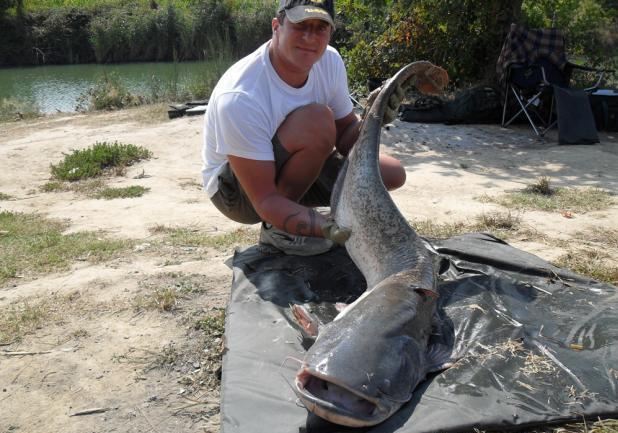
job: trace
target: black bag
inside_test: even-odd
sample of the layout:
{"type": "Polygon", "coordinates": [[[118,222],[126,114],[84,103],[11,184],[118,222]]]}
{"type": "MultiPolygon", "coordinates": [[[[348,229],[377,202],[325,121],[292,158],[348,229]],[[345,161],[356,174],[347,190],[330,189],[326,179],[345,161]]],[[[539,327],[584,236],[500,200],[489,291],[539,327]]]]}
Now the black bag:
{"type": "Polygon", "coordinates": [[[597,129],[598,130],[611,131],[615,132],[618,131],[618,91],[610,89],[600,89],[590,94],[590,101],[597,129]]]}
{"type": "Polygon", "coordinates": [[[499,123],[501,110],[499,91],[493,86],[484,85],[470,88],[457,93],[453,100],[446,101],[436,97],[429,96],[420,98],[413,104],[402,106],[401,120],[405,121],[414,122],[461,124],[499,123]]]}

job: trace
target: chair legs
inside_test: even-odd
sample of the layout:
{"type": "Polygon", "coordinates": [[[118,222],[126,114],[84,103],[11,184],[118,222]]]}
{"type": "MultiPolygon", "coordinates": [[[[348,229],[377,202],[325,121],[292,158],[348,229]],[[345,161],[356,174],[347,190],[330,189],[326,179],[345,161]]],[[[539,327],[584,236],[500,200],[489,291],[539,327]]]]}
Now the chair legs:
{"type": "Polygon", "coordinates": [[[543,137],[549,129],[556,125],[557,120],[552,121],[552,117],[554,108],[553,94],[551,100],[551,104],[549,118],[546,122],[538,112],[528,109],[540,104],[540,97],[545,91],[545,89],[540,90],[534,95],[526,100],[520,95],[518,93],[513,86],[509,85],[508,84],[505,96],[502,119],[502,126],[507,127],[517,118],[523,113],[527,119],[537,136],[543,137]],[[512,93],[520,108],[507,122],[506,120],[506,113],[508,105],[509,93],[509,89],[512,93]],[[538,127],[530,114],[533,113],[543,125],[543,127],[538,127]]]}

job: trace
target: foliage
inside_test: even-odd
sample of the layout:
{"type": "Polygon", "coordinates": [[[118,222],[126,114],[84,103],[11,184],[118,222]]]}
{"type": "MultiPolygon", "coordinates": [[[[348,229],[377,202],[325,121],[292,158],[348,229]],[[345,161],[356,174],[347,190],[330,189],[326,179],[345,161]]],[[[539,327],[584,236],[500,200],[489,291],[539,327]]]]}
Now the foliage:
{"type": "Polygon", "coordinates": [[[118,109],[141,104],[144,101],[139,97],[130,93],[126,88],[116,73],[113,72],[109,74],[105,74],[96,82],[95,86],[83,94],[78,99],[77,110],[81,111],[86,110],[109,110],[118,109]]]}
{"type": "MultiPolygon", "coordinates": [[[[402,65],[414,60],[426,59],[445,67],[457,88],[472,83],[486,82],[494,79],[494,66],[510,23],[519,22],[532,27],[551,25],[555,16],[555,25],[566,30],[570,52],[575,60],[609,68],[618,66],[615,41],[618,36],[618,8],[608,6],[606,0],[460,0],[357,0],[338,2],[338,27],[332,42],[342,53],[349,68],[349,77],[353,90],[364,86],[368,78],[381,78],[389,76],[402,65]]],[[[270,37],[270,22],[278,3],[266,0],[196,0],[170,1],[134,0],[127,2],[116,0],[31,0],[24,3],[14,0],[0,0],[0,65],[85,62],[168,61],[219,58],[223,53],[235,59],[251,51],[270,37]]],[[[196,93],[207,93],[209,85],[203,85],[196,93]]]]}
{"type": "Polygon", "coordinates": [[[41,114],[39,107],[27,101],[20,101],[13,99],[8,99],[2,98],[0,101],[0,122],[33,118],[41,116],[41,114]]]}
{"type": "Polygon", "coordinates": [[[615,51],[615,40],[618,35],[615,23],[612,19],[612,8],[607,7],[597,0],[539,0],[523,2],[523,10],[526,24],[532,27],[554,27],[565,30],[567,37],[568,50],[571,57],[579,57],[597,64],[611,51],[615,51]]]}
{"type": "Polygon", "coordinates": [[[457,2],[446,0],[420,0],[413,2],[394,2],[390,5],[386,4],[379,8],[374,4],[370,7],[350,3],[344,7],[343,16],[350,21],[347,25],[355,35],[349,45],[342,50],[350,68],[350,79],[356,86],[361,85],[370,77],[388,77],[403,65],[415,60],[428,60],[446,68],[456,85],[482,80],[493,75],[493,69],[487,69],[488,64],[495,64],[503,36],[503,20],[517,15],[517,2],[468,0],[457,2]],[[358,29],[365,30],[359,33],[358,29]]]}
{"type": "Polygon", "coordinates": [[[0,65],[85,63],[83,62],[178,61],[216,58],[224,50],[231,48],[228,52],[235,57],[248,53],[270,37],[270,21],[274,15],[275,3],[258,0],[243,1],[237,0],[192,0],[159,2],[148,0],[135,0],[128,2],[113,0],[98,2],[87,0],[55,0],[48,2],[34,0],[27,3],[21,14],[10,13],[16,9],[13,3],[4,15],[0,6],[0,65]]]}
{"type": "Polygon", "coordinates": [[[117,142],[110,144],[106,142],[97,142],[92,147],[81,150],[75,150],[70,154],[65,154],[64,160],[56,165],[51,164],[51,172],[53,177],[60,180],[74,181],[99,176],[106,170],[115,169],[121,169],[143,159],[148,159],[152,155],[150,151],[142,147],[129,144],[121,144],[117,142]]]}
{"type": "Polygon", "coordinates": [[[461,87],[466,84],[492,81],[494,77],[494,66],[511,22],[520,22],[531,27],[550,25],[552,16],[556,13],[556,25],[567,31],[570,55],[592,65],[611,67],[616,64],[617,10],[606,6],[602,0],[549,0],[537,1],[465,0],[456,2],[452,0],[410,0],[388,1],[365,0],[358,2],[345,2],[339,5],[342,27],[335,35],[335,43],[339,45],[348,66],[349,77],[353,88],[364,86],[368,78],[377,77],[382,78],[390,76],[402,65],[415,60],[429,60],[446,68],[455,86],[461,87]]]}

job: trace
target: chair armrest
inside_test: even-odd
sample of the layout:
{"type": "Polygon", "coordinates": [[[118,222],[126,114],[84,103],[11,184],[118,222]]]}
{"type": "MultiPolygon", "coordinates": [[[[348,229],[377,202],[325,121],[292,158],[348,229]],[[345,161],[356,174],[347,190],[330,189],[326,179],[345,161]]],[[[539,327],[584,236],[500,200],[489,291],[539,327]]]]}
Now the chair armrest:
{"type": "Polygon", "coordinates": [[[608,69],[599,69],[584,65],[580,65],[570,62],[566,62],[566,66],[571,68],[572,69],[577,69],[590,72],[607,73],[614,73],[615,71],[616,70],[608,69]]]}
{"type": "Polygon", "coordinates": [[[598,89],[606,73],[614,73],[614,70],[606,69],[599,69],[584,65],[579,65],[569,62],[568,61],[565,67],[573,71],[577,70],[585,72],[594,72],[596,75],[596,80],[594,84],[590,87],[583,89],[585,91],[590,92],[598,89]]]}

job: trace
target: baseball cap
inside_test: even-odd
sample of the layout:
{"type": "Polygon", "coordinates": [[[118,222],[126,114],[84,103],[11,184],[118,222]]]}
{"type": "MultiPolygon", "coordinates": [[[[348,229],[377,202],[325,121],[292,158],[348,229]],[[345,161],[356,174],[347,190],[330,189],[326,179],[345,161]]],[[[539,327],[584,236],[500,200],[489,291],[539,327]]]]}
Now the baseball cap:
{"type": "Polygon", "coordinates": [[[329,23],[335,29],[334,16],[334,0],[281,0],[278,12],[285,10],[286,16],[291,22],[296,23],[309,19],[320,19],[329,23]]]}

